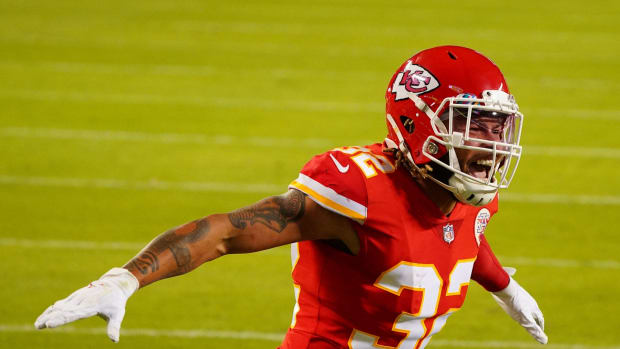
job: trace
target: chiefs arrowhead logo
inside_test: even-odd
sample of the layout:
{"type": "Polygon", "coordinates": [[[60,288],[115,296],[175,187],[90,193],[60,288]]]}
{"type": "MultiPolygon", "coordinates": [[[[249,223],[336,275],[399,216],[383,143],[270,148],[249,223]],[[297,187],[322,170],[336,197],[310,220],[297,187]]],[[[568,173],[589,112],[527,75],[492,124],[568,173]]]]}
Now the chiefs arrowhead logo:
{"type": "Polygon", "coordinates": [[[409,61],[405,67],[403,72],[399,73],[394,81],[391,91],[392,93],[396,94],[395,101],[397,101],[408,98],[409,93],[412,93],[416,95],[420,95],[431,91],[439,87],[440,85],[439,81],[426,69],[409,61]]]}

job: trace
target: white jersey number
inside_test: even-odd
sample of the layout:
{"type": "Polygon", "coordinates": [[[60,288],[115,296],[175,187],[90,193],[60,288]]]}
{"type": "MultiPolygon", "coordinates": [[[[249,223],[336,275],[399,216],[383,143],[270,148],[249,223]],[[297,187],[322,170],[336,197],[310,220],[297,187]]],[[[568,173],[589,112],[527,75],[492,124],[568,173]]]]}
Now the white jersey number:
{"type": "Polygon", "coordinates": [[[377,175],[379,170],[382,173],[391,173],[395,171],[394,165],[384,156],[372,153],[370,149],[363,147],[354,146],[350,147],[343,147],[334,149],[334,151],[339,151],[346,154],[353,155],[351,158],[354,162],[363,172],[366,178],[371,178],[377,175]]]}
{"type": "MultiPolygon", "coordinates": [[[[406,337],[402,340],[396,348],[422,349],[426,346],[432,335],[438,332],[455,309],[436,318],[430,329],[425,328],[424,320],[437,314],[441,290],[444,282],[433,264],[419,264],[407,262],[401,262],[381,275],[373,286],[399,296],[403,290],[407,289],[417,292],[422,292],[422,304],[417,313],[402,312],[396,319],[391,330],[398,332],[405,333],[406,337]]],[[[446,296],[459,295],[463,286],[468,285],[475,259],[458,260],[450,274],[446,291],[446,296]]],[[[374,335],[354,329],[348,344],[350,349],[393,348],[378,344],[379,337],[374,335]]]]}

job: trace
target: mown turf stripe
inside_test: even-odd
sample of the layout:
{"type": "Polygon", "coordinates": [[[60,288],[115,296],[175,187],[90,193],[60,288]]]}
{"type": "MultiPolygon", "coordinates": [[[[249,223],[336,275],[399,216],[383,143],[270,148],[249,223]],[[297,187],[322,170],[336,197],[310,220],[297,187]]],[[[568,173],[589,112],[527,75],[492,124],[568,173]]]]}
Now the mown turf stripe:
{"type": "MultiPolygon", "coordinates": [[[[61,240],[43,240],[23,239],[6,237],[0,239],[0,246],[8,247],[29,248],[66,249],[89,250],[118,250],[137,251],[142,249],[146,243],[110,241],[61,240]]],[[[539,258],[500,256],[502,263],[515,266],[531,266],[555,268],[584,268],[607,269],[620,269],[620,262],[613,260],[584,260],[549,258],[539,258]]],[[[277,255],[289,255],[289,249],[285,248],[279,248],[258,252],[263,253],[277,255]]]]}
{"type": "MultiPolygon", "coordinates": [[[[172,329],[150,329],[146,328],[138,329],[131,329],[125,328],[121,330],[121,339],[126,336],[149,337],[203,338],[241,339],[252,340],[260,340],[280,342],[285,334],[251,331],[232,331],[197,329],[188,329],[184,330],[172,329]]],[[[430,341],[433,345],[459,348],[507,348],[540,349],[541,345],[534,342],[500,341],[443,340],[438,339],[430,341]]],[[[58,334],[95,335],[104,337],[100,340],[105,341],[106,330],[104,327],[98,328],[77,328],[70,326],[65,326],[49,330],[47,329],[39,332],[30,324],[19,325],[3,324],[0,327],[0,332],[10,332],[58,334]]],[[[602,346],[578,344],[559,344],[550,343],[543,348],[552,349],[620,349],[620,346],[602,346]]]]}
{"type": "MultiPolygon", "coordinates": [[[[119,141],[142,142],[220,145],[243,145],[261,147],[285,147],[323,149],[339,144],[343,140],[320,138],[291,138],[269,137],[241,137],[230,135],[215,135],[172,133],[153,133],[130,131],[102,130],[43,128],[18,127],[6,127],[0,129],[0,135],[8,137],[61,139],[101,141],[119,141]]],[[[562,146],[544,146],[524,145],[524,154],[529,155],[580,158],[620,159],[620,148],[605,148],[562,146]]],[[[373,143],[369,140],[353,140],[349,143],[360,145],[373,143]]]]}

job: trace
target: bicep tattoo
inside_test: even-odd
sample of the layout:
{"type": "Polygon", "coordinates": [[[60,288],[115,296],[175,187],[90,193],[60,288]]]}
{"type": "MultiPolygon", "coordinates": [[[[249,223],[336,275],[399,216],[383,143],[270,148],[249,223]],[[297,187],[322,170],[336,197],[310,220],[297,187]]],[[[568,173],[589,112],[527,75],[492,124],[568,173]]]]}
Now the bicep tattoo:
{"type": "Polygon", "coordinates": [[[280,196],[275,196],[262,201],[254,205],[234,211],[228,214],[228,218],[233,226],[239,229],[244,229],[249,225],[253,225],[259,223],[278,233],[283,231],[289,223],[297,220],[301,218],[305,211],[305,194],[297,190],[292,190],[288,193],[280,196]]]}

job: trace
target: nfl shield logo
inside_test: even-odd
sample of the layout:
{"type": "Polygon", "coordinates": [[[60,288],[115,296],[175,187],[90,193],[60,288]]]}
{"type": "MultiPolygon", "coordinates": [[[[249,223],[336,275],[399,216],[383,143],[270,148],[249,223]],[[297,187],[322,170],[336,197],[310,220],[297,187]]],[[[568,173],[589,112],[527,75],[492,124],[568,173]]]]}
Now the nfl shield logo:
{"type": "Polygon", "coordinates": [[[454,228],[452,224],[449,223],[444,226],[443,227],[443,238],[445,242],[449,244],[453,241],[455,237],[454,228]]]}

